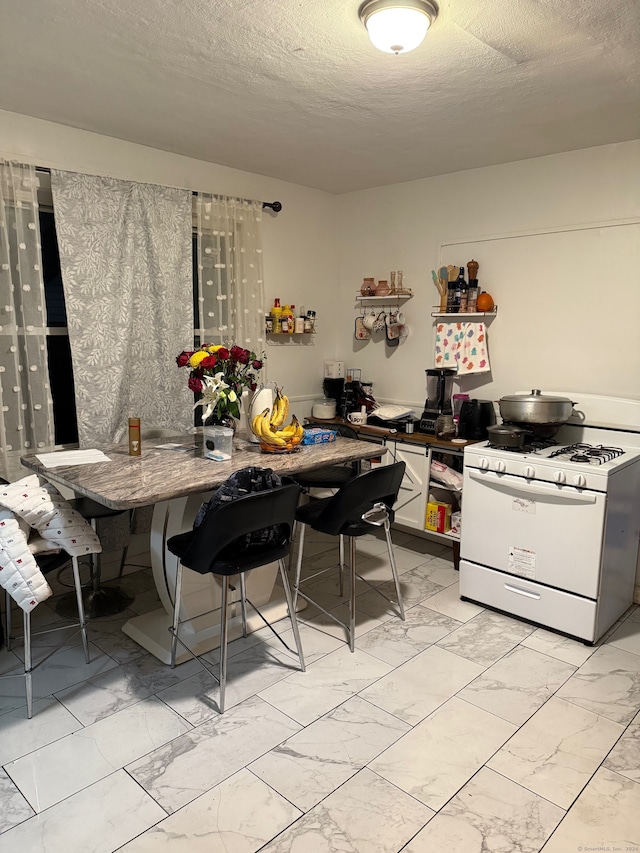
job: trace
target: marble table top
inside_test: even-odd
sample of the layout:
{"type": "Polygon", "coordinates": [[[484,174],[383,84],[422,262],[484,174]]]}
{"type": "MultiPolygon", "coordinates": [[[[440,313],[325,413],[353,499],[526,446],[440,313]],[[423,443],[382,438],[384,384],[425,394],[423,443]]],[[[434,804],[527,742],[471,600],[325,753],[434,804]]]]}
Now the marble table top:
{"type": "Polygon", "coordinates": [[[232,459],[228,462],[219,462],[204,458],[202,452],[202,434],[143,440],[141,457],[128,456],[128,444],[102,448],[111,461],[90,464],[47,468],[33,455],[23,456],[21,460],[22,465],[55,484],[64,486],[114,509],[128,509],[214,489],[220,485],[235,471],[248,466],[268,467],[280,475],[293,475],[327,466],[380,456],[386,452],[384,446],[363,441],[338,437],[336,441],[324,444],[300,447],[297,452],[286,454],[264,454],[258,445],[250,443],[245,435],[235,435],[232,459]],[[186,451],[159,449],[158,444],[178,443],[193,448],[186,451]]]}

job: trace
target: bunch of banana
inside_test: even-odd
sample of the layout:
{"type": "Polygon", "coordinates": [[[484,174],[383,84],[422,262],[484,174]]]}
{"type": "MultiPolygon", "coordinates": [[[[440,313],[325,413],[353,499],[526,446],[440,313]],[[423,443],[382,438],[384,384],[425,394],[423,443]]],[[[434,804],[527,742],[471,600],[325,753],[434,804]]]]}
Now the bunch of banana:
{"type": "Polygon", "coordinates": [[[282,393],[282,388],[276,388],[276,396],[271,413],[270,420],[271,427],[275,430],[279,430],[283,425],[287,417],[289,410],[289,400],[287,396],[282,393]]]}
{"type": "Polygon", "coordinates": [[[293,414],[290,424],[280,429],[274,428],[271,409],[267,408],[254,418],[252,424],[253,433],[260,439],[261,448],[267,452],[282,452],[294,449],[300,442],[304,434],[304,429],[293,414]]]}

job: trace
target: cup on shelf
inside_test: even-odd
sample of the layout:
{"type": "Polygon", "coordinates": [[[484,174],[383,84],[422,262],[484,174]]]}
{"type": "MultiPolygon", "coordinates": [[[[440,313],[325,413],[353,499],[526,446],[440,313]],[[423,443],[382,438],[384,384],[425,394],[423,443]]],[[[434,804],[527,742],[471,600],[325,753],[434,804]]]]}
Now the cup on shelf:
{"type": "Polygon", "coordinates": [[[366,329],[370,331],[374,330],[377,317],[375,312],[372,311],[364,315],[362,322],[366,329]]]}

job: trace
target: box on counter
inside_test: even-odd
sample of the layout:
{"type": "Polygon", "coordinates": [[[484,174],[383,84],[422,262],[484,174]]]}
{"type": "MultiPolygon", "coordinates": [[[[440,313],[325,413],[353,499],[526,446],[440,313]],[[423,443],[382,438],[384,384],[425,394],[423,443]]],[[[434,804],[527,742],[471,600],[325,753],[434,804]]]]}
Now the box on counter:
{"type": "Polygon", "coordinates": [[[432,501],[427,504],[425,526],[426,530],[430,530],[434,532],[445,533],[449,532],[451,527],[451,505],[447,503],[432,501]]]}
{"type": "Polygon", "coordinates": [[[337,436],[337,431],[319,427],[313,427],[309,428],[305,427],[305,431],[301,443],[304,445],[313,445],[335,441],[337,436]]]}

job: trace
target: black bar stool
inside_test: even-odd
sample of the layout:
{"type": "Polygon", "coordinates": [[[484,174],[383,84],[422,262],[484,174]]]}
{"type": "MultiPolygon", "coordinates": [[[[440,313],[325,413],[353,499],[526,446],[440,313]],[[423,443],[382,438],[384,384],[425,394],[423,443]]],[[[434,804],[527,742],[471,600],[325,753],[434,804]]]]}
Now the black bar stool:
{"type": "MultiPolygon", "coordinates": [[[[292,477],[306,493],[310,488],[339,489],[359,473],[359,463],[355,462],[347,465],[334,465],[306,472],[292,477]]],[[[341,424],[330,428],[336,430],[341,437],[357,439],[359,434],[350,427],[341,424]]]]}
{"type": "Polygon", "coordinates": [[[291,483],[274,489],[249,494],[222,505],[207,514],[201,525],[193,530],[170,538],[167,542],[168,549],[179,558],[175,589],[172,626],[171,667],[174,667],[178,642],[199,660],[179,638],[181,590],[183,567],[202,574],[213,574],[221,578],[220,639],[220,659],[219,678],[200,660],[201,665],[220,683],[219,711],[224,713],[227,666],[228,607],[229,591],[237,588],[231,581],[234,575],[239,575],[240,598],[243,636],[247,636],[246,609],[247,602],[290,652],[291,650],[256,607],[247,599],[245,575],[249,571],[277,561],[282,581],[301,670],[306,671],[296,616],[284,560],[289,555],[295,514],[300,492],[299,485],[291,483]]]}
{"type": "MultiPolygon", "coordinates": [[[[355,590],[356,578],[363,581],[386,600],[391,601],[376,587],[356,573],[356,538],[371,532],[374,527],[384,527],[390,566],[396,590],[398,613],[404,621],[405,615],[400,586],[393,551],[390,529],[394,516],[392,508],[397,498],[406,467],[403,461],[370,470],[351,479],[332,497],[316,500],[300,506],[296,510],[296,522],[300,527],[300,538],[294,585],[294,608],[299,595],[317,607],[334,621],[346,628],[351,651],[355,651],[355,590]],[[349,606],[349,626],[341,621],[300,590],[305,530],[307,526],[314,530],[339,537],[340,553],[339,559],[340,589],[341,595],[344,567],[344,536],[349,540],[350,599],[349,606]]],[[[324,569],[305,579],[306,583],[331,570],[324,569]]]]}

